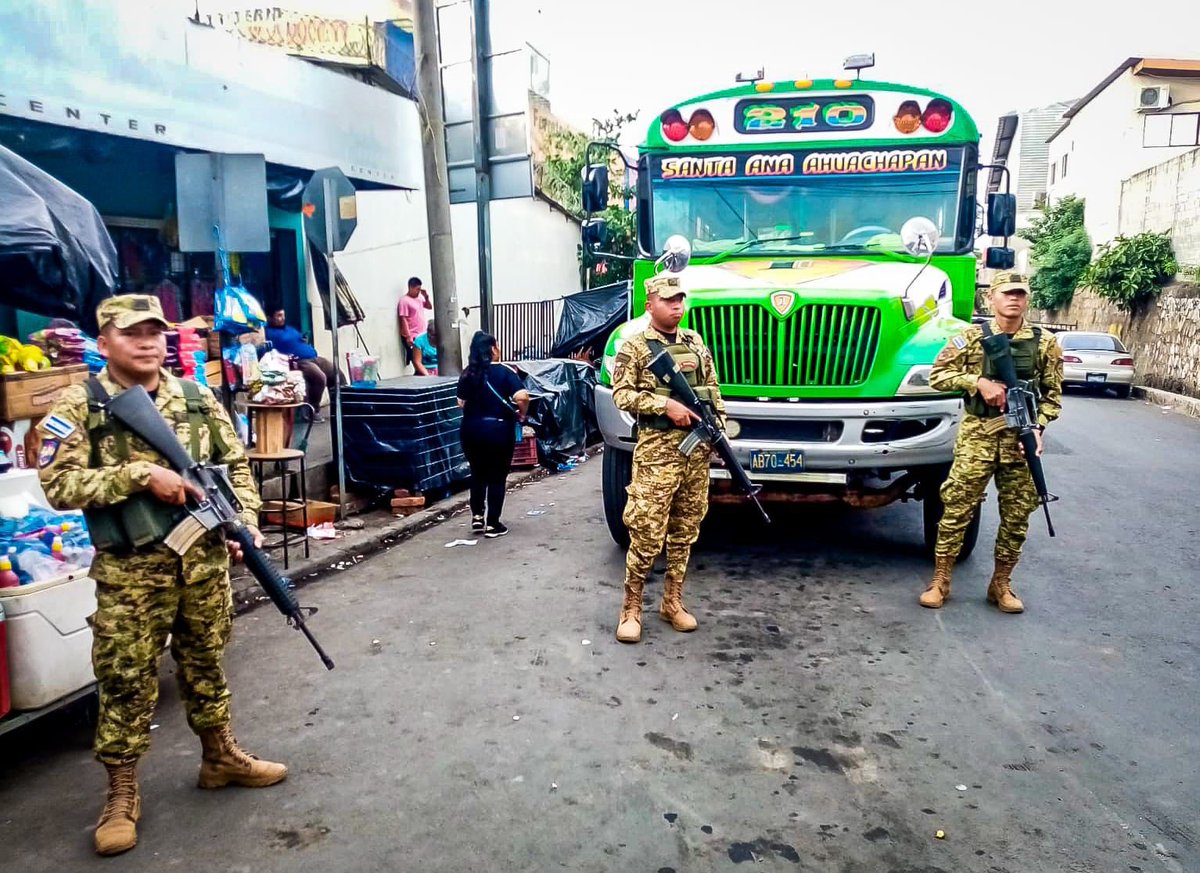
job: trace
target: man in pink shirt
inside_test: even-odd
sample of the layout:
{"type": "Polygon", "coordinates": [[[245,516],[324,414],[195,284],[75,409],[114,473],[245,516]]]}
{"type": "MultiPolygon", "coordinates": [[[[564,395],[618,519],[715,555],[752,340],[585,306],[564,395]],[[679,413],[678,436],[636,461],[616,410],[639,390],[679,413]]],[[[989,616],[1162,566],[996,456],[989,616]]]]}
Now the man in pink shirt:
{"type": "Polygon", "coordinates": [[[408,280],[408,287],[406,295],[400,299],[397,310],[401,341],[407,353],[407,360],[411,363],[414,359],[413,352],[415,339],[425,332],[427,319],[426,311],[433,308],[428,293],[422,286],[422,280],[414,276],[408,280]]]}

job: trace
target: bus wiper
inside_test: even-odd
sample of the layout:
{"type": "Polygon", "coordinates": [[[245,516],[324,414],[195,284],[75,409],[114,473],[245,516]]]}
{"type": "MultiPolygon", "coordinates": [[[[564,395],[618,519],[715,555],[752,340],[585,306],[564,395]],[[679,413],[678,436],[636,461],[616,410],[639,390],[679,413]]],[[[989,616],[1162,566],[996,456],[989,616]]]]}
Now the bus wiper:
{"type": "Polygon", "coordinates": [[[727,250],[715,256],[710,263],[714,264],[719,263],[730,257],[740,254],[756,246],[766,245],[770,243],[780,243],[795,242],[808,239],[808,235],[797,235],[793,236],[769,238],[756,238],[739,243],[727,250]]]}

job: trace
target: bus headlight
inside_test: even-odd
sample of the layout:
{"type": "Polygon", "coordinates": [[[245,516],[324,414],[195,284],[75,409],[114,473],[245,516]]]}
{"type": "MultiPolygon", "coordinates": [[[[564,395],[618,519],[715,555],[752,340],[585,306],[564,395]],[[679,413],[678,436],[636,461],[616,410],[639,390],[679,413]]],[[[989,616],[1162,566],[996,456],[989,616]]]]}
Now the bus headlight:
{"type": "Polygon", "coordinates": [[[897,391],[897,395],[912,395],[935,394],[941,393],[931,387],[929,379],[931,368],[930,364],[911,367],[902,381],[897,391]]]}

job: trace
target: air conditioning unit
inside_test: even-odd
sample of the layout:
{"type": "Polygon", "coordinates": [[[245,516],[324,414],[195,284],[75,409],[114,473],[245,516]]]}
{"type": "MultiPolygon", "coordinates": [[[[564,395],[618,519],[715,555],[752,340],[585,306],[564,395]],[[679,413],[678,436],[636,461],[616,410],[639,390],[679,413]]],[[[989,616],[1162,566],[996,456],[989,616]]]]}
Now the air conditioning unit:
{"type": "Polygon", "coordinates": [[[1161,85],[1140,88],[1138,107],[1139,111],[1150,111],[1168,108],[1171,104],[1169,86],[1161,85]]]}

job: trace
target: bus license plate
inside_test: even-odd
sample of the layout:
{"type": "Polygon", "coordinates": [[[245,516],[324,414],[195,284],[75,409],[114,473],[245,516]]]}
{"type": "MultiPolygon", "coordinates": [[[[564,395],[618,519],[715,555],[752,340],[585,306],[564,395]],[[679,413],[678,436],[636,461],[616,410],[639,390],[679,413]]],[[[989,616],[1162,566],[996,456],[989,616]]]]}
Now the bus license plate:
{"type": "Polygon", "coordinates": [[[750,471],[755,472],[800,472],[804,471],[803,454],[797,451],[750,450],[750,471]]]}

